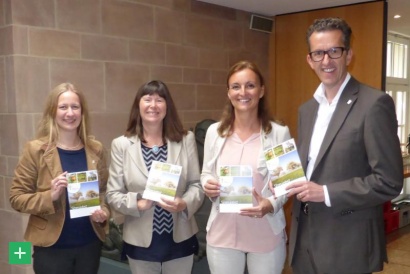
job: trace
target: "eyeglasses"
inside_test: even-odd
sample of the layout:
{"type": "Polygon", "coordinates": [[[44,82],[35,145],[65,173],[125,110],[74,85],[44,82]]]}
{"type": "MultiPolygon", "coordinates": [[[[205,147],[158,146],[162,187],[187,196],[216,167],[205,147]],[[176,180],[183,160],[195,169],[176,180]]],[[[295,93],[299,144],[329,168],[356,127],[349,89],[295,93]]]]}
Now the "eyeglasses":
{"type": "Polygon", "coordinates": [[[341,57],[346,48],[342,47],[334,47],[324,51],[326,50],[322,50],[314,51],[309,53],[310,58],[315,62],[319,62],[323,60],[326,54],[327,54],[329,58],[333,59],[337,59],[341,57]]]}

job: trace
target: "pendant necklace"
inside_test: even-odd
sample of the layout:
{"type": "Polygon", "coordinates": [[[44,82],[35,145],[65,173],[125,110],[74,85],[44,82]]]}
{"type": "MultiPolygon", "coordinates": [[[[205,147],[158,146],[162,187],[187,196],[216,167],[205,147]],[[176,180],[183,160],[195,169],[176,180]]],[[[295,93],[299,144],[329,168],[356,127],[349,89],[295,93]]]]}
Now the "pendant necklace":
{"type": "Polygon", "coordinates": [[[159,151],[159,149],[162,144],[162,143],[161,141],[158,145],[156,144],[151,147],[151,151],[155,153],[156,155],[159,151]]]}
{"type": "Polygon", "coordinates": [[[155,154],[158,153],[159,149],[159,146],[158,145],[154,145],[152,148],[152,150],[155,154]]]}
{"type": "MultiPolygon", "coordinates": [[[[163,142],[162,137],[159,142],[152,142],[152,140],[150,141],[145,141],[145,145],[149,148],[150,148],[153,153],[156,154],[158,153],[160,149],[159,149],[161,145],[162,147],[163,142]],[[150,144],[153,144],[151,148],[150,144]]],[[[157,138],[154,139],[158,140],[157,138]]]]}

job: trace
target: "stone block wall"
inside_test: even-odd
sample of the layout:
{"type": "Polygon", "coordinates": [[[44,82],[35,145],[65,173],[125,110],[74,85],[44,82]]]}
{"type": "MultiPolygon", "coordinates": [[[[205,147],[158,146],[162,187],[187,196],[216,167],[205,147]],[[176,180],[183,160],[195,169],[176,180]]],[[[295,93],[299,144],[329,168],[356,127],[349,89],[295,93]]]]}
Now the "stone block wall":
{"type": "MultiPolygon", "coordinates": [[[[242,59],[252,60],[259,65],[266,77],[268,73],[269,34],[249,29],[250,13],[192,0],[0,0],[0,250],[7,251],[9,241],[22,241],[28,216],[14,211],[9,205],[8,194],[15,167],[24,144],[35,136],[36,128],[44,106],[44,100],[53,87],[62,82],[71,82],[85,93],[91,112],[91,131],[109,150],[111,140],[124,132],[130,108],[138,87],[145,82],[154,79],[164,80],[169,87],[186,129],[193,128],[198,121],[207,118],[218,120],[226,97],[225,76],[230,65],[242,59]]],[[[32,273],[31,266],[8,266],[8,252],[0,252],[0,267],[2,273],[32,273]]]]}

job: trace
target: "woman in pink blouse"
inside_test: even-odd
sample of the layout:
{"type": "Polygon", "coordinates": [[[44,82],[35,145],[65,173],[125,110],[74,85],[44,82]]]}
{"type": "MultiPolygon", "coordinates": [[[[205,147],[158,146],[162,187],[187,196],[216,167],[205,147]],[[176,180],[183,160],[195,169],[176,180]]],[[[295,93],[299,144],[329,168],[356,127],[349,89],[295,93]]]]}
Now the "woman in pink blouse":
{"type": "Polygon", "coordinates": [[[240,61],[231,67],[227,79],[227,95],[229,99],[227,103],[220,122],[210,126],[206,135],[204,151],[204,162],[201,177],[201,182],[205,193],[213,202],[211,213],[207,225],[207,256],[211,272],[215,274],[232,273],[244,273],[246,265],[250,274],[281,274],[286,256],[286,248],[285,217],[282,207],[286,200],[286,195],[274,198],[268,184],[269,174],[264,158],[263,151],[290,139],[289,128],[272,121],[265,104],[265,89],[263,77],[256,65],[248,61],[240,61]],[[220,213],[219,202],[221,191],[221,185],[218,178],[218,171],[220,167],[230,165],[252,167],[252,186],[253,206],[242,209],[237,213],[220,213]]]}

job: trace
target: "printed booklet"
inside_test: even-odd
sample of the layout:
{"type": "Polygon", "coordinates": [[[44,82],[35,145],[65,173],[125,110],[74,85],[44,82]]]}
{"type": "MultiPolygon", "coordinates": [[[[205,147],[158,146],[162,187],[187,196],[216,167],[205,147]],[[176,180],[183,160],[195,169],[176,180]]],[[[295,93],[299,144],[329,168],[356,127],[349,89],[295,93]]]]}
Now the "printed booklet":
{"type": "Polygon", "coordinates": [[[97,170],[88,170],[90,171],[75,172],[66,174],[67,179],[68,183],[67,188],[70,210],[70,215],[71,219],[91,215],[95,210],[100,209],[99,191],[99,187],[98,174],[97,170]]]}
{"type": "Polygon", "coordinates": [[[225,166],[221,166],[219,169],[219,181],[221,185],[220,202],[219,209],[221,213],[238,213],[240,209],[253,206],[252,199],[252,188],[253,186],[252,167],[247,165],[229,165],[225,166]]]}
{"type": "Polygon", "coordinates": [[[175,198],[177,188],[182,169],[182,166],[174,165],[157,161],[153,161],[151,167],[148,178],[146,187],[143,193],[143,198],[155,201],[160,201],[162,197],[171,199],[175,198]]]}
{"type": "Polygon", "coordinates": [[[289,192],[285,189],[288,184],[297,181],[306,181],[305,173],[304,173],[294,139],[293,138],[271,148],[264,151],[267,167],[269,171],[270,175],[270,181],[275,191],[275,196],[280,196],[289,192]]]}

